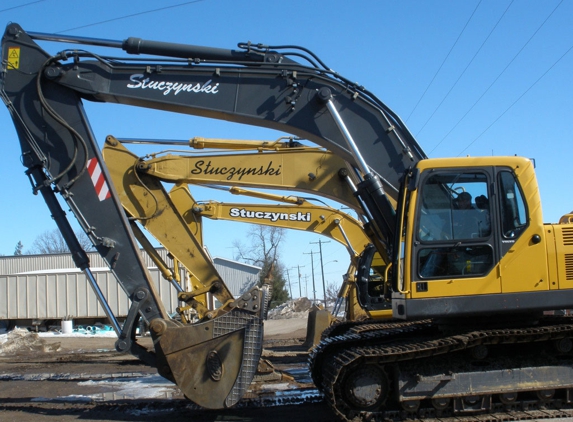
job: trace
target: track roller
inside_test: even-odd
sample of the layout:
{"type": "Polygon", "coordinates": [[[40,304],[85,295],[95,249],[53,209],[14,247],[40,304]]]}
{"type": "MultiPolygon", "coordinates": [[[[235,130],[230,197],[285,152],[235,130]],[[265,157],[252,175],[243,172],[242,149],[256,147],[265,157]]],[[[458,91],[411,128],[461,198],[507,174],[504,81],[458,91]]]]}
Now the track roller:
{"type": "Polygon", "coordinates": [[[516,403],[518,397],[518,393],[514,392],[500,394],[498,394],[499,401],[503,404],[508,405],[512,405],[516,403]]]}
{"type": "Polygon", "coordinates": [[[559,339],[554,341],[554,346],[558,353],[567,353],[571,352],[572,349],[573,351],[573,342],[571,338],[565,337],[566,338],[559,339]]]}
{"type": "Polygon", "coordinates": [[[536,394],[540,401],[548,401],[552,399],[555,394],[556,389],[547,389],[545,390],[540,390],[536,391],[536,394]]]}
{"type": "Polygon", "coordinates": [[[363,411],[375,410],[384,404],[388,396],[390,383],[386,374],[379,366],[372,364],[362,364],[348,369],[342,384],[342,400],[346,402],[347,406],[354,410],[363,411]]]}
{"type": "Polygon", "coordinates": [[[431,400],[432,406],[437,410],[443,410],[447,408],[450,404],[450,398],[436,398],[431,400]]]}
{"type": "Polygon", "coordinates": [[[400,402],[400,404],[403,410],[414,413],[418,411],[422,402],[419,400],[408,400],[406,401],[400,402]]]}

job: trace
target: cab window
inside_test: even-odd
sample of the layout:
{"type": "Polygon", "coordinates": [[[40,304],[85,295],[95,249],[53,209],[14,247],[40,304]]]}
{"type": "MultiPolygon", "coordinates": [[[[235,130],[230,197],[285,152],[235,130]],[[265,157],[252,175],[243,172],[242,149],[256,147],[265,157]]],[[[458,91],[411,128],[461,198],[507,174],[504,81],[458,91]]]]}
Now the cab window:
{"type": "Polygon", "coordinates": [[[489,194],[488,196],[486,175],[481,173],[451,173],[434,175],[428,178],[422,188],[418,236],[421,241],[428,242],[450,240],[475,239],[488,237],[491,232],[489,194]]]}
{"type": "Polygon", "coordinates": [[[528,219],[527,216],[527,211],[524,199],[516,179],[512,172],[504,171],[499,174],[501,223],[502,233],[503,238],[512,239],[517,238],[526,227],[528,219]]]}
{"type": "Polygon", "coordinates": [[[417,256],[418,277],[423,278],[466,277],[484,275],[492,269],[493,257],[493,249],[490,244],[491,238],[490,199],[487,174],[479,172],[444,172],[431,175],[422,183],[418,208],[418,218],[416,234],[419,244],[417,256]]]}

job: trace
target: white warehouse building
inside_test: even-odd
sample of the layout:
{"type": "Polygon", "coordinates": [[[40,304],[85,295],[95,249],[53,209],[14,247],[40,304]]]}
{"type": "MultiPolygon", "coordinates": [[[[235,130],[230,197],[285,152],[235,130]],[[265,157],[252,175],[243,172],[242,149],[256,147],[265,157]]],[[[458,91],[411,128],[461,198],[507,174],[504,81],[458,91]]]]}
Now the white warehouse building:
{"type": "MultiPolygon", "coordinates": [[[[70,254],[50,254],[48,255],[24,255],[0,257],[0,327],[8,328],[17,325],[48,325],[69,317],[85,324],[97,322],[106,322],[107,318],[83,272],[76,268],[70,254]]],[[[126,317],[130,306],[129,299],[101,257],[97,252],[89,252],[90,266],[95,278],[113,313],[120,320],[126,317]]],[[[218,257],[213,259],[215,267],[233,295],[238,297],[258,282],[261,268],[227,259],[218,257]]],[[[146,253],[141,252],[146,264],[160,296],[168,313],[173,314],[180,303],[177,299],[177,292],[174,286],[162,277],[161,273],[146,253]]],[[[158,253],[166,263],[170,262],[166,248],[157,248],[158,253]]],[[[185,280],[185,270],[180,276],[185,280]]],[[[210,306],[214,306],[213,297],[210,306]]]]}

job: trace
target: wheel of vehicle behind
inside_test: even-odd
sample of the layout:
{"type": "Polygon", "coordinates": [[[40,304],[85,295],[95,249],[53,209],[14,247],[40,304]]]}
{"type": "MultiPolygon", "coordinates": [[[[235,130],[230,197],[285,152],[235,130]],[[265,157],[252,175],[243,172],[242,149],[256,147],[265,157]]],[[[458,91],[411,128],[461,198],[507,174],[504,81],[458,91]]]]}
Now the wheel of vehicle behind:
{"type": "Polygon", "coordinates": [[[373,364],[366,364],[357,366],[348,370],[343,382],[342,390],[343,398],[352,409],[362,411],[375,410],[384,404],[388,396],[390,383],[386,374],[381,368],[373,364]]]}

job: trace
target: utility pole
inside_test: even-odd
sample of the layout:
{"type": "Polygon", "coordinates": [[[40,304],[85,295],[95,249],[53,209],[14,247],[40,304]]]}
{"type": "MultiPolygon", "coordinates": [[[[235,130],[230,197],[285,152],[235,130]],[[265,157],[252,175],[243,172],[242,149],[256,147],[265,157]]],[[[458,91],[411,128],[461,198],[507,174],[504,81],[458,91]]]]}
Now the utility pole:
{"type": "Polygon", "coordinates": [[[288,282],[289,284],[290,298],[293,299],[292,292],[291,282],[290,279],[289,270],[288,268],[286,269],[288,282]]]}
{"type": "Polygon", "coordinates": [[[330,241],[322,242],[320,238],[318,242],[309,242],[310,244],[314,244],[318,243],[319,245],[319,249],[321,266],[322,282],[323,286],[324,304],[325,309],[327,306],[326,295],[326,291],[324,273],[324,268],[322,250],[322,246],[321,248],[322,243],[330,243],[328,242],[330,241]]]}
{"type": "Polygon", "coordinates": [[[301,282],[301,278],[300,265],[298,265],[298,272],[299,288],[299,297],[302,297],[302,286],[301,288],[302,283],[301,282]]]}
{"type": "Polygon", "coordinates": [[[313,304],[317,303],[316,302],[316,294],[315,279],[314,274],[313,255],[314,251],[313,253],[312,249],[310,253],[302,253],[305,254],[310,254],[311,256],[311,268],[312,274],[313,292],[313,304]]]}

